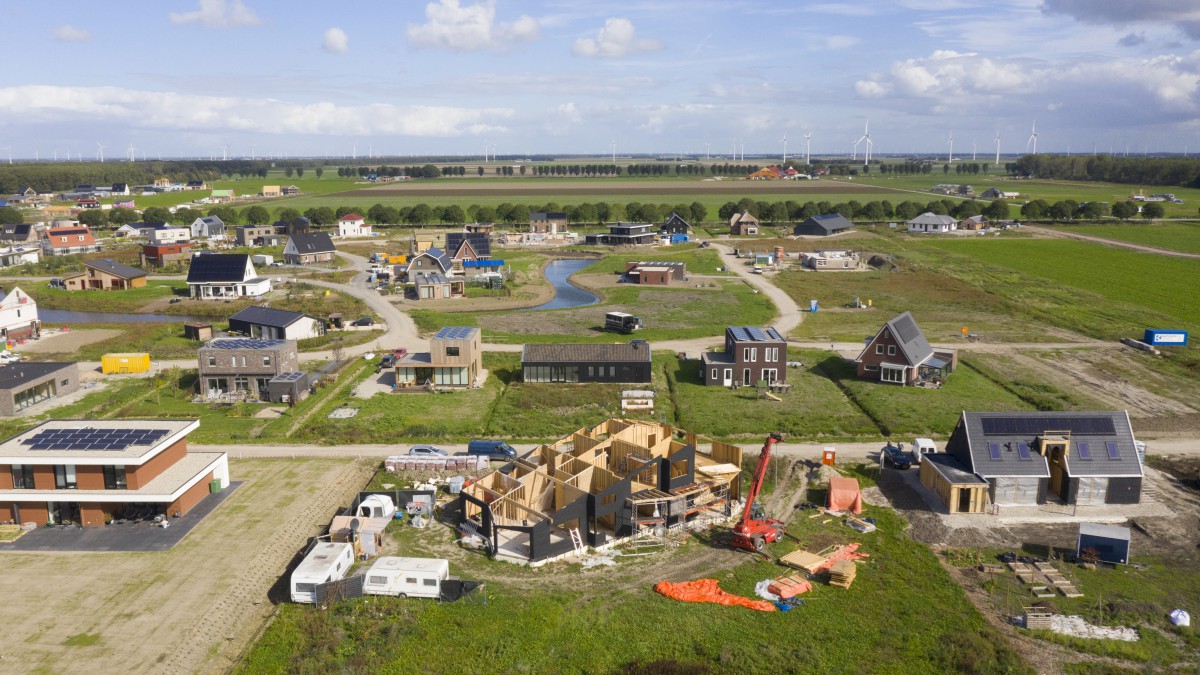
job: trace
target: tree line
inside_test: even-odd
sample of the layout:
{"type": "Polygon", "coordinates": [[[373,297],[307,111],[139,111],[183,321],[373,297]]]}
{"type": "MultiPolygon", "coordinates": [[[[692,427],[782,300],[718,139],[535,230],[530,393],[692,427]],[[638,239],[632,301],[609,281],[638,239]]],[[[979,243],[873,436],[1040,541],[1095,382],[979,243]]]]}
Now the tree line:
{"type": "Polygon", "coordinates": [[[1200,159],[1179,157],[1117,157],[1106,154],[1086,156],[1042,155],[1026,155],[1014,162],[1014,174],[1038,178],[1105,182],[1146,185],[1200,187],[1200,159]]]}

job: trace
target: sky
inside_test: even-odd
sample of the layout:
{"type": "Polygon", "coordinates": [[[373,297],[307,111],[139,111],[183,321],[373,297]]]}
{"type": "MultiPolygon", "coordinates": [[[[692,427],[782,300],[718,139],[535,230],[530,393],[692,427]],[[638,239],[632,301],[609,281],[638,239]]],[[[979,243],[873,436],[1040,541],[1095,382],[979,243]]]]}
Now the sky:
{"type": "Polygon", "coordinates": [[[460,155],[469,158],[498,155],[639,153],[726,156],[736,147],[747,155],[762,154],[804,153],[807,134],[812,154],[849,154],[868,126],[874,153],[948,154],[961,158],[993,156],[997,141],[1005,155],[1030,151],[1035,126],[1039,152],[1200,152],[1200,0],[661,0],[590,2],[579,0],[406,0],[398,2],[315,3],[278,0],[134,0],[116,5],[55,0],[5,1],[7,74],[0,86],[0,150],[16,158],[96,158],[103,144],[105,159],[193,156],[240,157],[460,155]]]}

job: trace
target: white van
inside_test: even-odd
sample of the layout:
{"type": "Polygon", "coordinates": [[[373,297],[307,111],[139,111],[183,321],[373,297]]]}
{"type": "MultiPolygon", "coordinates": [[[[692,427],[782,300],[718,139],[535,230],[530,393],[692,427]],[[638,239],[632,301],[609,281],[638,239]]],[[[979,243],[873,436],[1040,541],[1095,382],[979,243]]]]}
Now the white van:
{"type": "Polygon", "coordinates": [[[401,598],[414,597],[436,598],[440,596],[442,582],[449,578],[448,560],[423,558],[385,556],[378,558],[366,573],[363,588],[364,594],[397,596],[401,598]]]}
{"type": "Polygon", "coordinates": [[[933,441],[928,438],[915,438],[913,444],[912,450],[911,450],[914,462],[918,464],[921,463],[923,455],[937,452],[933,441]]]}
{"type": "Polygon", "coordinates": [[[354,562],[352,545],[348,543],[319,542],[292,573],[290,587],[290,596],[292,601],[298,603],[312,603],[316,602],[315,589],[317,585],[344,578],[354,562]]]}

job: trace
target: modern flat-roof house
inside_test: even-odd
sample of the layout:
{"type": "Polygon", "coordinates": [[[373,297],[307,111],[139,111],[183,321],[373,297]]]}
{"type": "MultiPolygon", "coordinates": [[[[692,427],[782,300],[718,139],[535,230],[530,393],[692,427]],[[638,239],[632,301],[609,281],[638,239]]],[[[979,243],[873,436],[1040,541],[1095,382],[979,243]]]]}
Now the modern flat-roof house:
{"type": "Polygon", "coordinates": [[[288,241],[283,250],[284,261],[289,264],[302,265],[331,261],[336,250],[331,238],[328,233],[319,232],[308,234],[298,234],[290,235],[288,241]]]}
{"type": "Polygon", "coordinates": [[[582,428],[549,445],[543,445],[463,488],[460,493],[459,526],[482,534],[490,553],[500,558],[537,564],[573,552],[575,535],[588,546],[602,546],[615,538],[632,538],[632,543],[663,544],[662,532],[685,527],[692,519],[729,518],[732,504],[742,498],[739,483],[742,448],[659,423],[639,420],[610,419],[590,429],[582,428]],[[697,450],[703,443],[710,447],[708,454],[697,450]]]}
{"type": "Polygon", "coordinates": [[[427,300],[459,298],[465,296],[465,279],[461,277],[448,277],[440,272],[434,271],[418,271],[409,273],[409,279],[413,283],[416,300],[427,300]]]}
{"type": "Polygon", "coordinates": [[[192,222],[190,228],[192,239],[207,239],[224,240],[226,237],[226,227],[222,219],[216,216],[208,216],[198,218],[192,222]]]}
{"type": "Polygon", "coordinates": [[[658,262],[650,261],[639,261],[633,262],[627,261],[624,276],[627,281],[641,285],[668,285],[674,280],[686,280],[686,263],[679,261],[658,262]]]}
{"type": "Polygon", "coordinates": [[[283,235],[290,237],[299,234],[308,234],[311,228],[311,224],[309,219],[305,217],[299,217],[291,220],[277,221],[273,225],[276,234],[283,235]]]}
{"type": "Polygon", "coordinates": [[[95,239],[89,228],[85,225],[73,225],[75,226],[55,227],[49,228],[43,232],[41,239],[42,255],[49,256],[68,255],[97,252],[103,248],[95,239]]]}
{"type": "Polygon", "coordinates": [[[249,254],[205,254],[192,256],[187,279],[191,297],[199,299],[227,299],[241,297],[256,297],[271,291],[271,281],[269,277],[257,277],[249,254]]]}
{"type": "Polygon", "coordinates": [[[941,383],[957,366],[957,350],[943,349],[935,350],[929,343],[910,313],[906,312],[888,321],[866,345],[855,361],[859,378],[870,379],[907,386],[922,383],[941,383]]]}
{"type": "Polygon", "coordinates": [[[703,352],[702,357],[702,378],[706,386],[750,386],[764,381],[768,383],[786,383],[787,346],[785,338],[772,327],[762,328],[751,326],[727,326],[725,333],[725,347],[723,352],[703,352]]]}
{"type": "Polygon", "coordinates": [[[828,270],[849,270],[858,269],[860,265],[860,257],[858,253],[846,250],[820,250],[822,251],[801,252],[801,266],[817,271],[828,270]]]}
{"type": "MultiPolygon", "coordinates": [[[[957,468],[985,483],[988,500],[995,505],[1039,505],[1051,501],[1084,506],[1139,503],[1144,474],[1127,411],[1021,411],[1017,412],[963,412],[946,445],[946,453],[955,460],[957,468]]],[[[937,455],[923,455],[922,461],[937,455]]]]}
{"type": "MultiPolygon", "coordinates": [[[[73,362],[23,362],[0,365],[0,416],[10,417],[45,401],[72,393],[79,389],[79,377],[77,364],[73,362]]],[[[0,511],[0,517],[6,515],[0,511]]]]}
{"type": "Polygon", "coordinates": [[[568,227],[568,221],[566,212],[530,212],[529,233],[553,234],[557,234],[566,232],[568,227]]]}
{"type": "Polygon", "coordinates": [[[396,387],[419,386],[429,384],[440,387],[466,387],[475,386],[482,370],[481,330],[476,327],[443,327],[430,341],[430,352],[410,353],[396,361],[394,365],[396,387]]]}
{"type": "Polygon", "coordinates": [[[609,224],[609,233],[590,233],[585,236],[585,243],[591,245],[607,245],[612,246],[653,244],[659,239],[654,225],[647,223],[619,223],[609,224]]]}
{"type": "Polygon", "coordinates": [[[796,225],[792,233],[797,236],[829,236],[845,232],[853,227],[853,223],[842,215],[837,213],[813,216],[796,225]]]}
{"type": "Polygon", "coordinates": [[[229,317],[229,331],[254,338],[267,339],[299,340],[324,335],[326,326],[324,321],[302,313],[255,306],[250,306],[229,317]]]}
{"type": "Polygon", "coordinates": [[[911,220],[907,221],[907,228],[909,233],[948,233],[957,230],[957,221],[952,216],[935,214],[931,212],[926,212],[916,217],[911,220]]]}
{"type": "Polygon", "coordinates": [[[36,247],[13,246],[9,247],[0,248],[0,267],[9,267],[27,264],[35,264],[39,262],[41,253],[40,248],[36,247]]]}
{"type": "Polygon", "coordinates": [[[752,235],[758,235],[760,232],[760,225],[758,219],[747,211],[742,211],[731,216],[730,221],[731,235],[735,236],[752,235]]]}
{"type": "Polygon", "coordinates": [[[148,222],[135,225],[149,244],[176,244],[190,242],[191,238],[191,228],[164,222],[148,222]]]}
{"type": "Polygon", "coordinates": [[[198,420],[121,420],[51,420],[0,443],[0,476],[9,475],[11,483],[0,477],[0,517],[19,523],[76,523],[85,527],[103,526],[116,518],[186,515],[208,495],[214,481],[223,489],[230,484],[226,452],[188,452],[186,436],[200,426],[198,420]]]}
{"type": "Polygon", "coordinates": [[[652,382],[651,346],[643,340],[635,340],[625,344],[524,344],[521,351],[522,381],[529,383],[581,383],[585,382],[648,383],[652,382]]]}
{"type": "Polygon", "coordinates": [[[239,226],[235,228],[235,240],[239,246],[273,246],[279,244],[279,237],[276,233],[275,227],[271,226],[239,226]]]}
{"type": "Polygon", "coordinates": [[[367,237],[372,236],[372,226],[366,223],[364,217],[356,213],[350,213],[343,216],[337,220],[338,236],[343,238],[348,237],[367,237]]]}
{"type": "Polygon", "coordinates": [[[40,323],[36,301],[18,288],[14,287],[11,291],[4,295],[0,303],[0,340],[12,340],[40,336],[40,323]]]}
{"type": "Polygon", "coordinates": [[[282,373],[299,371],[298,350],[295,340],[240,338],[215,338],[198,349],[200,395],[206,399],[213,399],[228,395],[267,399],[269,395],[269,382],[282,373]]]}
{"type": "Polygon", "coordinates": [[[159,245],[149,244],[143,244],[141,251],[142,265],[146,267],[160,268],[175,264],[182,265],[188,264],[192,256],[192,243],[184,243],[159,245]]]}
{"type": "Polygon", "coordinates": [[[108,258],[84,261],[84,271],[63,278],[63,282],[67,290],[124,290],[146,286],[147,275],[144,270],[124,264],[108,258]]]}

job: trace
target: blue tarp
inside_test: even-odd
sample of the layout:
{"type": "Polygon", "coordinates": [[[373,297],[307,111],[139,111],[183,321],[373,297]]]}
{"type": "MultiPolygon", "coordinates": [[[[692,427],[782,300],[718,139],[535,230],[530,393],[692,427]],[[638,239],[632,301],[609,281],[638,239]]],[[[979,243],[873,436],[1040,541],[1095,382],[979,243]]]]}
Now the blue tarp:
{"type": "Polygon", "coordinates": [[[463,262],[463,268],[496,268],[501,267],[505,264],[505,260],[480,260],[472,261],[468,260],[463,262]]]}
{"type": "Polygon", "coordinates": [[[686,234],[672,234],[670,240],[671,244],[684,243],[689,241],[689,236],[686,234]]]}

